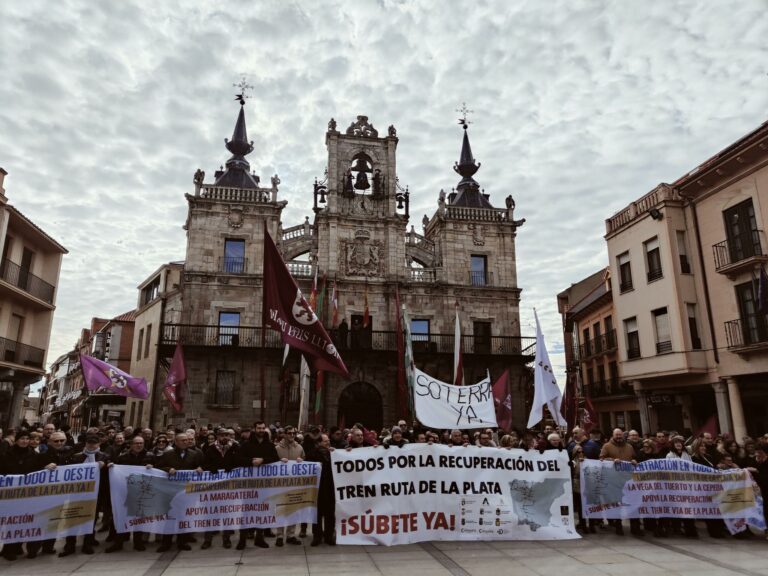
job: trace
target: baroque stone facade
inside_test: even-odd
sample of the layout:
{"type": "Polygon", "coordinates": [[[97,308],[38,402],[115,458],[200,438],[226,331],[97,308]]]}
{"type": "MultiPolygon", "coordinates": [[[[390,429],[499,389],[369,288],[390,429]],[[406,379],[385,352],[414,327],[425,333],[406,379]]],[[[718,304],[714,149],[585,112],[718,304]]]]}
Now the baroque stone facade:
{"type": "Polygon", "coordinates": [[[522,425],[527,414],[524,398],[530,375],[524,364],[532,359],[534,338],[521,338],[515,252],[516,231],[523,221],[513,219],[514,203],[509,195],[504,209],[495,208],[472,176],[477,170],[465,129],[460,161],[453,167],[463,178],[450,195],[440,192],[435,213],[422,219],[422,234],[409,225],[410,191],[399,184],[396,165],[397,133],[392,125],[382,137],[365,116],[359,116],[342,134],[332,118],[325,135],[328,157],[324,180],[314,182],[312,221],[284,228],[281,213],[288,202],[278,199],[279,177],[273,175],[270,187],[263,187],[244,158],[253,148],[247,139],[243,106],[232,139],[226,143],[233,156],[209,183],[200,169],[194,178],[195,192],[186,196],[188,203],[186,258],[178,292],[167,300],[159,344],[158,382],[163,381],[176,342],[183,343],[190,382],[184,414],[174,414],[155,386],[153,425],[158,426],[173,422],[236,422],[247,425],[257,419],[297,422],[299,355],[291,351],[283,368],[283,346],[276,332],[262,329],[263,236],[265,227],[277,244],[291,272],[305,294],[309,294],[316,273],[324,305],[316,312],[335,339],[352,377],[350,381],[326,373],[319,408],[310,418],[328,425],[360,421],[373,428],[400,418],[406,408],[397,394],[396,293],[411,316],[416,364],[446,382],[452,380],[455,309],[460,313],[466,382],[480,380],[489,370],[493,379],[509,368],[516,424],[522,425]],[[335,286],[339,315],[334,323],[330,295],[335,286]]]}

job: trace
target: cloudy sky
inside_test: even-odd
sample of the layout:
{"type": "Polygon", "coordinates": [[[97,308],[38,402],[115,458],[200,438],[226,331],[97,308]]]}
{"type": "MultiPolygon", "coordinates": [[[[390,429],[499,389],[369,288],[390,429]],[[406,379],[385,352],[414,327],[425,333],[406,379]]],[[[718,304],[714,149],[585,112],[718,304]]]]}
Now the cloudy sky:
{"type": "Polygon", "coordinates": [[[7,170],[6,188],[10,201],[70,250],[62,269],[49,361],[70,348],[92,316],[110,317],[134,308],[137,298],[135,287],[162,263],[184,258],[185,193],[192,191],[192,175],[199,166],[210,174],[228,158],[222,139],[230,135],[237,110],[232,85],[244,72],[255,89],[247,107],[252,168],[265,179],[277,172],[282,180],[280,194],[289,200],[283,225],[298,224],[308,212],[313,178],[325,168],[324,132],[330,116],[344,126],[363,113],[382,131],[391,123],[399,129],[398,170],[401,182],[410,185],[414,221],[435,210],[439,188],[450,189],[459,180],[450,168],[458,157],[461,135],[455,110],[464,102],[473,110],[471,136],[474,155],[483,165],[476,177],[497,206],[511,192],[517,203],[516,215],[528,219],[518,236],[519,281],[523,291],[522,325],[533,336],[532,307],[537,307],[555,363],[562,363],[562,337],[555,295],[606,264],[603,220],[662,181],[669,183],[768,118],[768,4],[767,0],[620,2],[457,1],[253,2],[150,1],[88,2],[4,2],[0,54],[0,165],[7,170]]]}

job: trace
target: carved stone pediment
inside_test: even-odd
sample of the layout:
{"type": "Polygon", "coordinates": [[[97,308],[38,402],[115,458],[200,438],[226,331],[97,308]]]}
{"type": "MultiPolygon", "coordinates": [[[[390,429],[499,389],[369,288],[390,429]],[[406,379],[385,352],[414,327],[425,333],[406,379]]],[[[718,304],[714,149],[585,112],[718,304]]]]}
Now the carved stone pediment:
{"type": "Polygon", "coordinates": [[[343,263],[345,275],[350,276],[379,277],[383,275],[383,266],[384,250],[382,241],[368,239],[362,234],[360,235],[356,234],[356,240],[341,240],[341,255],[343,259],[343,263]]]}

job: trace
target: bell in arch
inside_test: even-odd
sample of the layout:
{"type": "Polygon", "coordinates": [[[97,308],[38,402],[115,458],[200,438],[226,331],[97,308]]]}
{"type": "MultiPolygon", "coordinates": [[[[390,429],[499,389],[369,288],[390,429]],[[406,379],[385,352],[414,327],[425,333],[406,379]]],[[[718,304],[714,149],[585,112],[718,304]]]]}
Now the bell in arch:
{"type": "Polygon", "coordinates": [[[367,176],[365,171],[358,171],[357,174],[354,186],[355,189],[360,190],[367,190],[370,186],[367,176]]]}

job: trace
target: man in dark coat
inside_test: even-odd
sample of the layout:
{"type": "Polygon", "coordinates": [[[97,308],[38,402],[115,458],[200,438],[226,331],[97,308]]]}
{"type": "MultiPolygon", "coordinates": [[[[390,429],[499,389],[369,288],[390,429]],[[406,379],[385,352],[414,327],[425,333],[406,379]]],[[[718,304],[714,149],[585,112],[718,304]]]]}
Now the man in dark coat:
{"type": "MultiPolygon", "coordinates": [[[[63,432],[53,432],[47,440],[47,444],[48,448],[45,453],[38,454],[36,470],[41,470],[43,469],[52,470],[59,466],[68,464],[74,452],[68,442],[67,435],[63,432]]],[[[55,538],[46,540],[28,543],[28,556],[36,556],[39,546],[41,545],[43,554],[55,554],[55,538]]]]}
{"type": "MultiPolygon", "coordinates": [[[[21,430],[16,433],[14,443],[11,447],[6,450],[0,463],[0,473],[7,475],[23,475],[35,470],[35,465],[37,461],[37,453],[29,446],[30,438],[30,433],[26,430],[21,430]]],[[[3,545],[2,557],[10,561],[14,561],[22,552],[22,543],[9,543],[3,545]]],[[[30,544],[28,544],[28,556],[34,559],[36,552],[29,548],[30,544]]]]}
{"type": "MultiPolygon", "coordinates": [[[[175,475],[177,470],[194,470],[198,472],[203,472],[204,458],[203,453],[194,447],[195,437],[180,431],[174,438],[175,445],[173,449],[163,454],[157,461],[157,467],[165,471],[171,476],[175,475]]],[[[177,537],[177,550],[191,551],[190,541],[194,541],[194,536],[180,533],[177,537]]],[[[172,545],[173,535],[167,534],[163,536],[161,545],[157,551],[162,552],[168,551],[172,545]]]]}
{"type": "MultiPolygon", "coordinates": [[[[115,463],[122,465],[153,467],[154,462],[154,455],[150,452],[146,450],[144,440],[142,436],[137,435],[132,438],[128,450],[117,455],[115,463]]],[[[105,550],[105,553],[112,553],[122,550],[124,542],[128,539],[129,534],[117,534],[113,517],[110,532],[115,542],[105,550]]],[[[143,533],[138,530],[133,533],[133,548],[138,551],[144,551],[146,548],[143,541],[143,533]]]]}
{"type": "Polygon", "coordinates": [[[310,546],[318,546],[323,540],[330,545],[335,545],[334,531],[335,527],[335,497],[334,484],[331,463],[330,440],[327,434],[322,434],[320,440],[311,452],[307,453],[306,461],[319,462],[322,468],[317,503],[317,521],[313,526],[313,538],[310,546]]]}
{"type": "MultiPolygon", "coordinates": [[[[90,462],[94,462],[98,464],[101,471],[99,493],[98,497],[100,501],[109,497],[107,486],[105,479],[107,471],[108,457],[100,448],[101,438],[96,434],[88,434],[85,439],[85,444],[83,450],[74,454],[66,464],[80,464],[90,462]]],[[[95,520],[94,522],[94,530],[89,534],[84,536],[82,550],[83,554],[93,554],[96,542],[95,535],[95,520]]],[[[76,546],[76,536],[66,536],[65,547],[58,557],[65,557],[74,553],[76,546]]]]}
{"type": "MultiPolygon", "coordinates": [[[[248,442],[241,445],[239,451],[240,465],[244,467],[260,466],[264,464],[270,464],[278,461],[279,459],[275,445],[271,441],[266,425],[263,421],[258,421],[254,423],[254,430],[248,442]]],[[[262,548],[268,548],[269,546],[264,538],[265,534],[265,530],[256,528],[255,545],[262,548]]],[[[239,551],[245,548],[246,540],[249,530],[241,530],[239,540],[236,547],[239,551]]]]}
{"type": "MultiPolygon", "coordinates": [[[[239,446],[234,440],[235,433],[233,429],[219,428],[216,433],[217,440],[213,444],[205,447],[204,451],[204,463],[203,467],[207,472],[215,473],[220,470],[229,471],[239,466],[239,446]]],[[[235,532],[232,530],[224,530],[222,534],[223,547],[227,549],[231,548],[231,535],[235,532]]],[[[212,531],[206,531],[201,549],[206,549],[211,547],[213,537],[216,532],[212,531]]]]}

